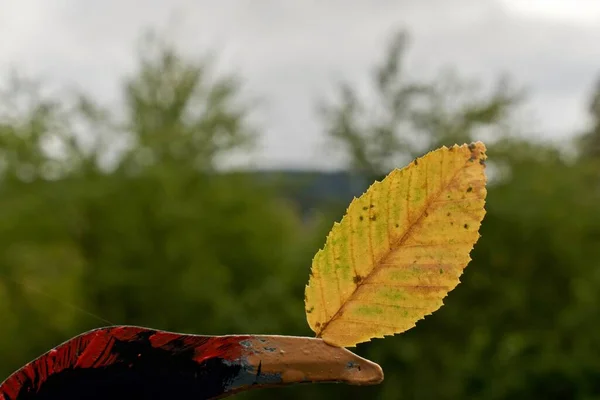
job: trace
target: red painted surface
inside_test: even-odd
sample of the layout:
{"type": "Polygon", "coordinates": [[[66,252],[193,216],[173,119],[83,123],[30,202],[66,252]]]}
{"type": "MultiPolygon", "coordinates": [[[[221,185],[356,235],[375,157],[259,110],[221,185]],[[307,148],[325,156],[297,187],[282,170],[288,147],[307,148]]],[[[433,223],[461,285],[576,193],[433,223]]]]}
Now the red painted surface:
{"type": "Polygon", "coordinates": [[[52,375],[59,373],[67,369],[90,369],[106,367],[119,362],[119,353],[112,350],[117,341],[122,343],[137,340],[143,334],[150,342],[152,347],[170,351],[194,348],[193,360],[198,363],[216,357],[231,361],[239,359],[242,355],[243,347],[239,342],[249,338],[249,336],[232,336],[212,337],[180,334],[153,330],[139,327],[117,326],[115,327],[103,328],[85,333],[64,343],[23,367],[12,375],[0,385],[0,400],[12,400],[16,399],[23,386],[31,383],[34,390],[39,390],[40,386],[52,375]]]}

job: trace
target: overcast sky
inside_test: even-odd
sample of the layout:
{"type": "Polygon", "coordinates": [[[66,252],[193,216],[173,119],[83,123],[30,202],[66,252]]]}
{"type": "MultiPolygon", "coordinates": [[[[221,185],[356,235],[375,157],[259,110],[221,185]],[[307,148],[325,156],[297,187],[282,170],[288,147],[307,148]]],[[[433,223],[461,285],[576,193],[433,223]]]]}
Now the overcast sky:
{"type": "Polygon", "coordinates": [[[324,158],[319,149],[324,137],[315,114],[315,99],[330,92],[337,79],[363,82],[375,62],[381,58],[385,41],[397,28],[406,28],[413,38],[407,61],[411,75],[432,77],[441,67],[454,66],[465,76],[488,82],[505,72],[530,91],[528,107],[537,117],[536,134],[544,138],[559,139],[583,127],[586,122],[585,106],[593,85],[600,72],[600,0],[303,0],[293,1],[271,0],[0,0],[0,72],[5,73],[11,66],[55,83],[80,86],[106,103],[118,99],[120,78],[133,68],[136,43],[146,28],[167,29],[184,51],[200,55],[210,50],[218,50],[220,65],[240,73],[246,81],[248,93],[267,99],[259,114],[264,134],[261,145],[260,165],[270,167],[332,167],[336,162],[324,158]]]}

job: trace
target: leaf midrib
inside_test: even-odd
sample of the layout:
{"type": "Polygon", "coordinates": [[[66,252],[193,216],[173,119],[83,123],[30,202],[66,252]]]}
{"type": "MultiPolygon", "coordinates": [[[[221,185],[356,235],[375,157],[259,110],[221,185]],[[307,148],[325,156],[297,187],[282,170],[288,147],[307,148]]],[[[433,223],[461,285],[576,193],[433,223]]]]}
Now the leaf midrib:
{"type": "MultiPolygon", "coordinates": [[[[469,160],[468,158],[464,165],[455,172],[451,179],[432,196],[426,201],[425,206],[417,219],[410,225],[406,231],[394,245],[390,245],[390,249],[374,266],[370,274],[364,278],[361,282],[357,283],[355,288],[351,294],[341,305],[338,310],[329,320],[324,323],[316,337],[322,337],[329,325],[341,316],[344,309],[361,287],[369,281],[380,269],[385,267],[387,259],[408,240],[413,231],[420,223],[434,202],[454,183],[458,176],[465,168],[469,166],[469,160]]],[[[371,228],[369,224],[369,238],[371,237],[370,230],[371,228]]],[[[388,233],[388,241],[389,239],[389,231],[388,233]]],[[[389,217],[387,222],[389,223],[389,217]]]]}

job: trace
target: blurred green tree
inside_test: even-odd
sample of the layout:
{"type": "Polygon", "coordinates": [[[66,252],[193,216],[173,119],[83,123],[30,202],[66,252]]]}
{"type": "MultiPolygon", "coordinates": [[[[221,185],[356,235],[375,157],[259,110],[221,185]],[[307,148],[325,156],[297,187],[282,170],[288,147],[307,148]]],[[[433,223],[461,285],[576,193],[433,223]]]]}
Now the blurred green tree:
{"type": "Polygon", "coordinates": [[[579,148],[583,158],[589,158],[600,159],[600,80],[597,81],[588,106],[588,112],[591,119],[591,125],[588,131],[583,133],[579,139],[579,148]]]}
{"type": "Polygon", "coordinates": [[[405,40],[401,32],[390,44],[387,57],[376,69],[374,86],[380,100],[372,113],[364,113],[365,103],[349,85],[342,85],[339,103],[324,105],[326,133],[345,151],[351,169],[371,177],[379,177],[430,149],[484,138],[489,144],[489,190],[486,216],[481,229],[482,237],[476,246],[461,285],[450,294],[444,307],[402,336],[360,346],[367,356],[381,363],[386,373],[386,383],[376,390],[371,398],[392,399],[402,398],[447,399],[467,398],[498,399],[514,398],[587,399],[600,397],[598,356],[586,349],[599,349],[600,341],[594,333],[598,328],[597,318],[593,317],[600,300],[600,270],[598,192],[589,190],[589,170],[578,160],[568,160],[559,149],[512,135],[510,118],[523,93],[510,90],[503,79],[491,95],[476,97],[464,90],[460,80],[442,80],[436,83],[406,83],[400,73],[405,40]]]}
{"type": "Polygon", "coordinates": [[[86,315],[82,310],[120,324],[134,324],[176,331],[215,334],[254,332],[301,334],[304,322],[302,299],[289,294],[293,287],[304,285],[293,278],[300,267],[306,275],[310,264],[302,265],[296,256],[306,241],[299,229],[298,217],[290,205],[274,195],[275,188],[244,173],[214,174],[219,157],[252,145],[255,136],[253,127],[248,122],[249,105],[241,101],[239,81],[233,76],[212,77],[207,60],[185,59],[165,43],[154,41],[141,54],[139,68],[124,84],[124,106],[115,116],[86,96],[53,97],[24,79],[16,79],[7,86],[0,117],[0,314],[2,325],[0,336],[1,377],[74,334],[107,323],[86,315]]]}
{"type": "Polygon", "coordinates": [[[351,169],[361,174],[377,177],[395,167],[405,164],[427,151],[448,144],[468,142],[473,134],[487,129],[488,136],[496,136],[509,127],[511,111],[519,106],[524,92],[512,89],[507,78],[501,78],[490,94],[482,94],[476,83],[462,79],[452,70],[445,70],[438,79],[431,82],[412,81],[403,67],[408,40],[406,32],[400,31],[392,37],[383,61],[374,68],[372,75],[372,92],[362,95],[346,81],[339,85],[337,102],[321,104],[319,108],[327,134],[332,140],[333,146],[341,149],[346,156],[351,169]]]}

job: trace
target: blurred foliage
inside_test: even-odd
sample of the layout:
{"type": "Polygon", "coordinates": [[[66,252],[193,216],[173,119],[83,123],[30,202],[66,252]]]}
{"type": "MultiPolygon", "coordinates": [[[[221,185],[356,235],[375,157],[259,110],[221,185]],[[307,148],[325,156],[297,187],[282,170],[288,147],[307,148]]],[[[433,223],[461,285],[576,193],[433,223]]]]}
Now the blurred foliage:
{"type": "Polygon", "coordinates": [[[580,150],[583,158],[600,160],[600,80],[598,80],[588,108],[589,115],[593,121],[588,131],[583,134],[579,139],[580,150]]]}
{"type": "Polygon", "coordinates": [[[274,186],[260,183],[243,173],[222,175],[213,173],[217,157],[252,143],[253,129],[247,122],[245,106],[239,104],[237,81],[230,77],[209,79],[204,63],[185,59],[158,43],[151,54],[145,53],[138,71],[125,82],[125,107],[119,120],[83,95],[62,103],[46,96],[34,83],[20,80],[5,97],[0,134],[2,169],[0,188],[0,312],[2,323],[0,346],[0,375],[6,376],[19,365],[84,329],[109,324],[73,308],[74,306],[115,323],[141,325],[176,331],[220,334],[240,332],[303,333],[303,301],[290,293],[302,283],[308,270],[302,244],[306,241],[293,208],[274,194],[274,186]],[[75,128],[91,126],[84,135],[75,128]]]}
{"type": "MultiPolygon", "coordinates": [[[[155,42],[140,54],[138,68],[124,84],[124,106],[118,113],[79,93],[69,96],[47,94],[42,87],[20,78],[9,81],[0,97],[0,357],[0,378],[59,343],[83,331],[112,322],[203,334],[256,333],[311,335],[303,312],[303,297],[312,255],[322,245],[333,221],[341,216],[349,199],[315,205],[308,221],[285,193],[299,193],[291,183],[263,179],[253,173],[215,173],[218,160],[240,149],[250,149],[257,132],[248,121],[249,106],[241,101],[240,84],[235,77],[214,77],[206,60],[185,59],[164,43],[155,42]]],[[[403,335],[360,345],[356,351],[383,365],[387,380],[380,386],[307,385],[242,394],[239,398],[485,399],[600,399],[600,339],[597,334],[600,302],[600,205],[596,157],[585,152],[591,146],[582,144],[577,157],[567,158],[561,149],[528,140],[526,135],[514,135],[510,117],[522,97],[503,80],[489,93],[478,91],[456,75],[443,75],[434,82],[410,82],[402,69],[407,37],[400,33],[390,44],[386,57],[373,73],[375,104],[348,84],[341,86],[338,102],[322,105],[325,129],[336,147],[347,155],[348,167],[365,183],[434,147],[485,138],[488,146],[490,180],[486,219],[462,283],[450,294],[444,307],[403,335]]]]}
{"type": "MultiPolygon", "coordinates": [[[[597,315],[600,305],[600,201],[598,192],[591,183],[593,169],[582,159],[568,160],[560,149],[515,137],[510,130],[510,116],[520,97],[503,89],[474,102],[451,101],[453,108],[439,107],[437,101],[413,114],[402,111],[396,119],[408,121],[406,126],[390,124],[388,142],[402,145],[387,147],[380,139],[383,135],[377,125],[379,120],[363,119],[356,110],[345,106],[345,89],[342,93],[341,105],[329,105],[326,109],[329,136],[349,150],[351,163],[359,172],[379,176],[387,171],[397,158],[411,158],[423,151],[421,147],[413,148],[409,138],[419,138],[418,143],[429,147],[478,140],[484,135],[489,149],[489,188],[486,217],[481,228],[482,237],[476,246],[460,286],[450,294],[441,310],[417,324],[416,328],[399,337],[363,347],[366,355],[380,362],[386,373],[386,383],[378,393],[384,398],[456,399],[461,398],[503,399],[507,398],[590,399],[600,397],[600,365],[597,315]],[[355,147],[364,148],[365,144],[376,146],[376,158],[356,156],[355,147]],[[495,134],[475,129],[480,125],[489,125],[495,134]]],[[[392,92],[394,87],[408,87],[397,83],[398,77],[379,87],[382,94],[392,92]]],[[[390,47],[389,56],[401,58],[397,44],[403,37],[401,33],[390,47]]],[[[436,99],[445,97],[433,86],[428,88],[436,99]]],[[[378,70],[393,63],[387,59],[378,70]]]]}
{"type": "Polygon", "coordinates": [[[378,176],[444,144],[468,142],[473,132],[487,129],[493,137],[509,128],[511,110],[518,106],[523,96],[522,91],[512,89],[507,78],[500,78],[491,93],[481,93],[478,83],[463,79],[453,70],[442,71],[439,78],[431,82],[412,81],[402,67],[409,37],[402,30],[392,38],[383,61],[374,68],[372,75],[372,92],[365,93],[361,99],[359,91],[346,82],[339,85],[339,99],[333,104],[321,104],[320,110],[327,131],[333,142],[346,155],[350,167],[361,174],[371,176],[378,176]]]}

